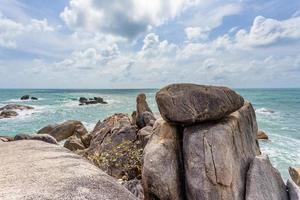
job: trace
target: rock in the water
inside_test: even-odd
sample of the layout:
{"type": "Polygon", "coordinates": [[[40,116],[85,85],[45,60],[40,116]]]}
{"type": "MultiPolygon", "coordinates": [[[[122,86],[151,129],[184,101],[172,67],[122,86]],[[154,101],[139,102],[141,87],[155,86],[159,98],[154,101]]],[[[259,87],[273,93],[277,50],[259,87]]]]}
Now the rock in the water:
{"type": "Polygon", "coordinates": [[[13,117],[18,116],[18,113],[12,110],[2,110],[4,111],[0,111],[0,119],[7,118],[9,118],[13,117]]]}
{"type": "Polygon", "coordinates": [[[79,102],[84,104],[85,103],[89,100],[88,99],[84,97],[80,97],[79,100],[79,102]]]}
{"type": "Polygon", "coordinates": [[[31,100],[38,100],[38,98],[36,97],[31,97],[31,100]]]}
{"type": "Polygon", "coordinates": [[[293,181],[300,187],[300,168],[289,167],[289,173],[293,181]]]}
{"type": "Polygon", "coordinates": [[[51,132],[54,128],[58,126],[58,124],[50,124],[44,127],[37,131],[39,132],[36,133],[41,134],[47,134],[51,132]]]}
{"type": "Polygon", "coordinates": [[[155,119],[151,110],[146,100],[146,95],[143,93],[141,93],[137,96],[136,101],[137,105],[136,106],[137,112],[136,119],[136,123],[139,128],[142,128],[148,124],[145,121],[143,114],[144,112],[148,112],[147,116],[149,121],[150,121],[153,117],[155,122],[155,119]],[[149,117],[149,114],[153,116],[151,117],[149,117]]]}
{"type": "Polygon", "coordinates": [[[147,144],[144,150],[143,162],[142,179],[144,191],[145,199],[148,200],[156,199],[167,200],[179,200],[183,199],[183,193],[182,188],[184,188],[183,182],[181,179],[181,157],[180,142],[179,133],[175,126],[170,125],[162,119],[158,119],[155,123],[153,128],[154,132],[150,140],[147,144]]]}
{"type": "Polygon", "coordinates": [[[246,193],[245,200],[289,200],[285,185],[278,170],[273,167],[268,157],[264,155],[260,155],[255,157],[251,164],[247,173],[246,193]]]}
{"type": "Polygon", "coordinates": [[[153,127],[151,126],[145,126],[145,127],[139,130],[137,134],[138,138],[141,143],[142,147],[145,147],[149,140],[153,132],[153,127]]]}
{"type": "Polygon", "coordinates": [[[29,95],[25,95],[20,98],[22,100],[27,100],[31,97],[29,95]]]}
{"type": "Polygon", "coordinates": [[[107,104],[107,101],[106,103],[102,97],[94,97],[94,99],[97,103],[106,104],[107,104]]]}
{"type": "Polygon", "coordinates": [[[38,141],[27,140],[13,142],[1,143],[0,148],[0,156],[1,160],[0,171],[0,181],[1,185],[0,190],[0,200],[31,200],[43,200],[47,199],[56,200],[68,199],[77,200],[85,199],[92,200],[97,200],[101,199],[106,200],[132,200],[137,199],[128,190],[91,163],[64,148],[59,146],[38,141]]]}
{"type": "Polygon", "coordinates": [[[257,134],[257,139],[263,139],[268,140],[268,136],[264,131],[260,130],[259,130],[257,134]]]}
{"type": "Polygon", "coordinates": [[[179,124],[189,125],[205,121],[218,120],[235,111],[242,107],[244,103],[244,99],[239,95],[232,90],[228,88],[224,87],[208,86],[191,84],[173,84],[160,89],[156,94],[156,101],[161,115],[167,122],[179,124]]]}
{"type": "Polygon", "coordinates": [[[47,133],[48,134],[54,137],[58,142],[67,138],[73,135],[76,135],[81,138],[83,136],[87,135],[88,133],[88,132],[84,126],[80,121],[73,120],[69,120],[55,127],[54,128],[53,130],[47,133]]]}
{"type": "Polygon", "coordinates": [[[46,134],[19,134],[14,137],[14,141],[21,140],[38,140],[46,142],[52,144],[58,144],[55,138],[50,135],[46,134]]]}
{"type": "Polygon", "coordinates": [[[187,198],[191,200],[195,199],[208,200],[239,200],[244,199],[246,180],[246,175],[249,165],[255,156],[259,152],[259,148],[256,137],[257,131],[257,126],[255,112],[251,104],[246,102],[242,108],[218,122],[208,122],[195,126],[185,127],[183,135],[183,152],[185,175],[186,190],[187,198]]]}
{"type": "Polygon", "coordinates": [[[121,184],[125,187],[140,200],[144,200],[144,195],[143,188],[141,182],[142,181],[137,179],[133,179],[125,182],[121,184]]]}
{"type": "Polygon", "coordinates": [[[72,136],[70,136],[66,141],[64,144],[64,147],[72,151],[82,150],[86,148],[82,142],[81,139],[74,135],[72,136]]]}
{"type": "Polygon", "coordinates": [[[0,108],[0,111],[7,110],[27,110],[34,109],[33,107],[24,105],[13,104],[9,104],[9,105],[4,106],[0,108]]]}
{"type": "Polygon", "coordinates": [[[289,195],[289,200],[300,200],[300,189],[295,183],[293,180],[288,179],[287,182],[287,188],[289,195]]]}

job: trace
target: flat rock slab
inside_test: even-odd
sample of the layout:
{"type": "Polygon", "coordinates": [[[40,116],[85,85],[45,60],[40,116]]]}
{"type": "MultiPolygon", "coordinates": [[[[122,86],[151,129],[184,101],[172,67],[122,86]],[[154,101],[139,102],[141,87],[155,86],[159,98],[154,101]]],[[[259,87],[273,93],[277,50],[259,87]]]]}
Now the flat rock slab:
{"type": "Polygon", "coordinates": [[[180,124],[189,125],[200,122],[214,120],[218,120],[242,107],[244,103],[244,99],[239,95],[229,88],[223,87],[210,86],[191,84],[173,84],[163,88],[156,93],[156,100],[160,112],[165,121],[172,123],[180,124]]]}
{"type": "Polygon", "coordinates": [[[100,200],[111,200],[118,199],[122,200],[127,199],[131,200],[136,199],[130,192],[98,168],[84,159],[68,150],[58,146],[39,141],[24,140],[19,141],[0,143],[0,157],[1,161],[0,168],[0,200],[43,200],[47,199],[56,200],[100,200]]]}

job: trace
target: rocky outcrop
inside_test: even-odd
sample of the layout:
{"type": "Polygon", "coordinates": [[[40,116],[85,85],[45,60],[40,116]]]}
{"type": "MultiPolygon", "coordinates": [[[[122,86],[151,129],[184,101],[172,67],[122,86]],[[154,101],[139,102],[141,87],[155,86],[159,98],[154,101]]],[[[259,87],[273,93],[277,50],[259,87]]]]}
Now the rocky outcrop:
{"type": "Polygon", "coordinates": [[[144,127],[138,131],[137,135],[142,147],[145,147],[149,140],[153,132],[153,127],[151,126],[146,126],[144,127]]]}
{"type": "Polygon", "coordinates": [[[136,125],[140,128],[142,128],[148,125],[153,125],[155,121],[154,115],[153,114],[146,100],[146,95],[143,93],[142,93],[138,95],[136,99],[136,110],[137,108],[136,115],[136,125]]]}
{"type": "Polygon", "coordinates": [[[244,106],[237,111],[226,117],[220,121],[214,122],[203,123],[195,126],[191,126],[184,129],[183,137],[183,153],[185,169],[186,189],[188,199],[209,199],[236,200],[243,199],[245,192],[245,185],[246,181],[245,176],[250,163],[257,153],[259,148],[256,141],[257,125],[256,123],[255,112],[251,104],[246,102],[244,106]]]}
{"type": "Polygon", "coordinates": [[[295,184],[293,180],[288,179],[287,182],[287,188],[289,196],[289,200],[300,200],[300,188],[295,184]]]}
{"type": "Polygon", "coordinates": [[[84,97],[80,97],[79,100],[79,105],[83,105],[96,104],[107,104],[106,100],[105,102],[104,99],[102,97],[98,97],[90,98],[89,99],[84,97]]]}
{"type": "Polygon", "coordinates": [[[140,200],[144,200],[144,193],[142,185],[140,180],[136,179],[132,179],[132,180],[124,182],[123,185],[125,187],[140,200]]]}
{"type": "Polygon", "coordinates": [[[263,130],[259,130],[257,134],[257,139],[261,139],[268,140],[268,136],[263,130]]]}
{"type": "Polygon", "coordinates": [[[43,141],[47,143],[54,144],[58,144],[55,138],[50,135],[46,134],[19,134],[14,137],[14,141],[21,140],[38,140],[43,141]]]}
{"type": "Polygon", "coordinates": [[[31,95],[25,95],[20,98],[22,100],[29,100],[30,96],[31,95]]]}
{"type": "Polygon", "coordinates": [[[181,179],[182,170],[181,167],[180,138],[180,134],[175,126],[170,125],[163,120],[158,118],[153,128],[154,132],[150,140],[146,146],[144,150],[143,162],[142,179],[144,191],[145,199],[148,200],[152,199],[171,200],[178,200],[183,199],[183,193],[182,188],[184,187],[183,182],[181,179]]]}
{"type": "Polygon", "coordinates": [[[0,119],[7,118],[9,118],[13,117],[18,116],[18,113],[16,111],[10,110],[2,110],[4,111],[0,111],[0,119]]]}
{"type": "Polygon", "coordinates": [[[286,187],[283,181],[279,172],[272,165],[266,155],[262,155],[255,157],[252,162],[247,173],[246,193],[245,200],[266,200],[270,199],[275,200],[289,200],[288,195],[286,191],[286,187]]]}
{"type": "Polygon", "coordinates": [[[80,138],[82,138],[86,137],[87,134],[88,136],[88,132],[84,126],[80,121],[72,120],[68,120],[70,121],[67,121],[54,127],[51,127],[51,125],[49,125],[43,128],[39,131],[38,130],[38,134],[46,132],[49,132],[46,134],[48,134],[54,137],[58,142],[67,138],[73,135],[75,135],[80,138]]]}
{"type": "Polygon", "coordinates": [[[25,140],[26,141],[5,142],[0,144],[0,155],[1,159],[0,172],[0,200],[19,200],[30,199],[39,200],[50,199],[54,200],[71,199],[82,199],[97,200],[101,199],[114,200],[132,200],[137,199],[128,190],[95,166],[79,156],[64,148],[51,144],[39,141],[25,140]]]}
{"type": "Polygon", "coordinates": [[[300,187],[300,168],[290,167],[289,168],[289,173],[293,181],[300,187]]]}
{"type": "Polygon", "coordinates": [[[4,106],[0,108],[0,111],[7,110],[27,110],[34,109],[33,107],[24,105],[13,104],[9,104],[9,105],[4,106]]]}
{"type": "Polygon", "coordinates": [[[190,84],[173,84],[160,89],[156,94],[156,101],[161,115],[167,122],[172,123],[178,124],[189,125],[201,122],[221,119],[227,115],[237,110],[244,105],[244,99],[239,95],[233,91],[228,88],[224,87],[209,86],[190,84]]]}

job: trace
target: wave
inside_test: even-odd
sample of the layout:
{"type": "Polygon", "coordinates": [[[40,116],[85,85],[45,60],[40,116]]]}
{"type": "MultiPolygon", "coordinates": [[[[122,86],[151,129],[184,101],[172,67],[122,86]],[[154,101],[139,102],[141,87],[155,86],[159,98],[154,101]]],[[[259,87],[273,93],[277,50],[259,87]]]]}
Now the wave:
{"type": "Polygon", "coordinates": [[[11,99],[3,101],[1,102],[8,103],[12,103],[27,102],[34,102],[43,100],[47,100],[44,98],[38,98],[38,100],[33,100],[29,99],[27,100],[15,99],[11,99]]]}
{"type": "Polygon", "coordinates": [[[255,109],[255,112],[259,114],[270,115],[276,113],[275,111],[267,108],[262,107],[264,108],[255,109]]]}

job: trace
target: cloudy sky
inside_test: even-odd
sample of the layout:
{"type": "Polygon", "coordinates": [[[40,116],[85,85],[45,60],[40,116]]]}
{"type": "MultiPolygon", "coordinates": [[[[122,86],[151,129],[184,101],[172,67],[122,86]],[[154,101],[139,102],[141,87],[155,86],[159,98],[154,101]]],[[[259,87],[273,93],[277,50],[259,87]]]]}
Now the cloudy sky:
{"type": "Polygon", "coordinates": [[[156,88],[174,82],[192,82],[202,84],[226,85],[234,88],[255,87],[300,87],[300,0],[153,0],[149,1],[137,0],[0,0],[0,88],[156,88]]]}

